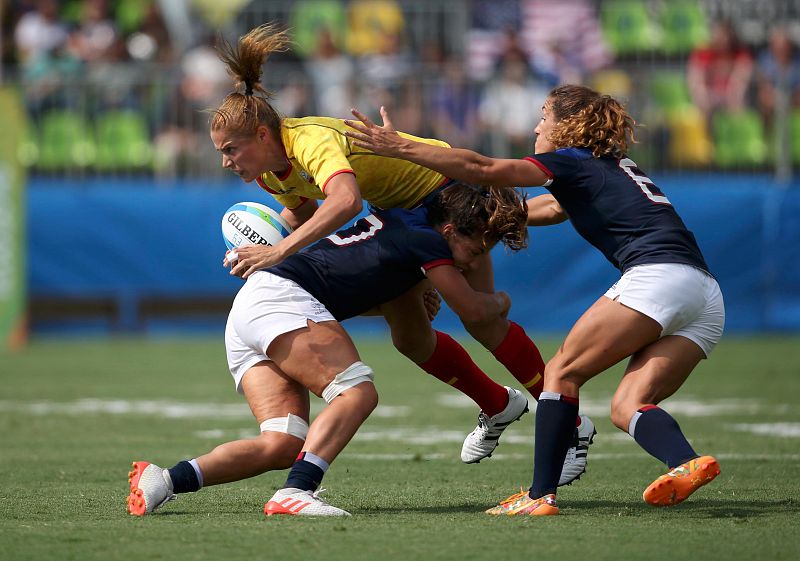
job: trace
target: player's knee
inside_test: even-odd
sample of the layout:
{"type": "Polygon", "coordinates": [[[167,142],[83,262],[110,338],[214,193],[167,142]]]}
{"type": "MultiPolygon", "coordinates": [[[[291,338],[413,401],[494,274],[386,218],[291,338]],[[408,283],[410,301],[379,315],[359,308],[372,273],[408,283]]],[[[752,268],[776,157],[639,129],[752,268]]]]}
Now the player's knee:
{"type": "Polygon", "coordinates": [[[374,388],[373,381],[374,376],[371,368],[358,360],[342,372],[336,375],[332,381],[325,387],[321,393],[321,397],[328,403],[344,392],[363,385],[357,394],[359,401],[364,400],[363,404],[367,409],[371,402],[374,402],[370,411],[377,405],[377,393],[374,388]]]}
{"type": "Polygon", "coordinates": [[[573,360],[566,359],[556,354],[546,365],[544,376],[546,381],[545,384],[552,383],[560,385],[567,385],[576,387],[580,387],[587,379],[586,374],[580,366],[573,360]]]}
{"type": "Polygon", "coordinates": [[[612,399],[610,418],[613,424],[622,431],[627,432],[629,427],[630,420],[638,408],[637,405],[633,404],[626,400],[618,399],[612,399]]]}
{"type": "Polygon", "coordinates": [[[259,444],[258,449],[259,462],[271,470],[290,468],[301,450],[305,441],[284,433],[268,432],[263,432],[257,440],[259,444]]]}
{"type": "Polygon", "coordinates": [[[260,424],[261,434],[259,440],[259,451],[264,463],[274,466],[273,469],[283,469],[291,467],[296,457],[301,451],[309,429],[308,423],[302,418],[292,414],[286,416],[267,419],[260,424]]]}
{"type": "Polygon", "coordinates": [[[415,332],[407,330],[400,330],[392,329],[391,334],[392,342],[395,348],[402,354],[416,363],[423,362],[428,358],[430,353],[435,347],[435,340],[432,335],[426,333],[422,337],[419,331],[415,332]]]}

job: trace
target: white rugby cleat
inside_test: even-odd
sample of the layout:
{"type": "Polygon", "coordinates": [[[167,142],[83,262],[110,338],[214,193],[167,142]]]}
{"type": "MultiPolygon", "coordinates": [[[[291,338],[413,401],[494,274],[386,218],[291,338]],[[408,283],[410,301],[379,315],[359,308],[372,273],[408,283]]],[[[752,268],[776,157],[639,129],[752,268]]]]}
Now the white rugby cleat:
{"type": "Polygon", "coordinates": [[[265,505],[264,512],[267,516],[276,515],[325,516],[352,516],[348,511],[330,505],[318,496],[326,489],[321,489],[315,492],[293,488],[284,488],[277,491],[265,505]]]}
{"type": "Polygon", "coordinates": [[[135,461],[128,477],[130,491],[127,501],[127,510],[131,515],[140,516],[150,513],[164,504],[177,498],[173,491],[171,480],[165,470],[154,464],[142,461],[135,461]]]}
{"type": "Polygon", "coordinates": [[[461,458],[464,463],[477,463],[481,460],[490,456],[499,443],[499,438],[508,425],[517,420],[528,411],[528,401],[522,392],[506,386],[509,396],[509,401],[505,409],[496,415],[489,417],[481,411],[478,417],[478,426],[465,438],[461,452],[461,458]]]}
{"type": "Polygon", "coordinates": [[[593,423],[589,417],[585,415],[580,415],[581,423],[576,429],[574,445],[569,448],[563,465],[561,474],[558,485],[561,486],[568,485],[579,479],[582,474],[586,471],[588,448],[593,443],[593,439],[597,432],[593,423]]]}

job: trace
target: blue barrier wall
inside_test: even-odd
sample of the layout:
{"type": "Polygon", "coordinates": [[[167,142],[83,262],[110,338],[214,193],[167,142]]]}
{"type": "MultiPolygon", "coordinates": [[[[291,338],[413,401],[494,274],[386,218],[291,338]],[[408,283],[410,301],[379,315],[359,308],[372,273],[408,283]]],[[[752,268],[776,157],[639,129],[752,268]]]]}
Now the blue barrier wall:
{"type": "MultiPolygon", "coordinates": [[[[221,264],[225,248],[219,229],[222,213],[235,202],[251,200],[275,204],[256,187],[237,182],[161,184],[150,181],[31,181],[27,188],[29,288],[32,297],[69,297],[106,296],[119,302],[122,326],[137,326],[137,304],[142,297],[162,296],[176,299],[212,296],[233,297],[241,281],[229,276],[221,264]]],[[[778,186],[765,177],[687,176],[655,178],[697,237],[712,270],[720,282],[726,302],[728,331],[748,332],[800,329],[800,200],[800,185],[778,186]]],[[[513,256],[498,248],[494,251],[497,288],[509,292],[513,301],[511,317],[533,331],[564,331],[618,277],[613,267],[566,224],[531,230],[531,248],[513,256]]],[[[457,319],[446,309],[435,322],[441,329],[459,329],[457,319]]],[[[543,191],[530,189],[532,195],[543,191]]]]}

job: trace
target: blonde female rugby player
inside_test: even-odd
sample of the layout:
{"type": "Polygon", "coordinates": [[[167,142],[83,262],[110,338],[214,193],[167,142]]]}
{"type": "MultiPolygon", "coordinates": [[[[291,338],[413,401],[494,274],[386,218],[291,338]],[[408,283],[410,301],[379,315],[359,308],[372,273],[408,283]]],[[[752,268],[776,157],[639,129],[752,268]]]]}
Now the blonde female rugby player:
{"type": "MultiPolygon", "coordinates": [[[[267,269],[251,274],[233,302],[226,330],[226,347],[229,367],[238,391],[243,392],[262,431],[260,437],[224,443],[206,454],[166,470],[146,461],[135,461],[129,479],[128,511],[134,515],[146,515],[181,493],[195,491],[202,487],[244,479],[269,470],[291,468],[286,482],[265,505],[266,515],[347,516],[348,512],[324,502],[316,493],[326,470],[378,403],[371,369],[360,361],[357,350],[339,322],[377,307],[412,289],[427,277],[454,311],[473,319],[507,314],[511,301],[505,293],[478,293],[470,287],[461,271],[470,271],[498,241],[515,251],[526,245],[526,203],[512,190],[491,190],[455,184],[437,192],[426,206],[412,210],[392,209],[379,211],[267,269]],[[324,399],[328,405],[309,426],[309,391],[324,399]]],[[[452,376],[466,366],[463,360],[450,366],[452,376]]],[[[429,322],[426,327],[431,337],[436,335],[429,322]]]]}
{"type": "Polygon", "coordinates": [[[656,404],[676,392],[702,358],[706,358],[722,336],[725,305],[717,282],[710,273],[694,237],[664,194],[625,153],[635,124],[619,101],[582,86],[566,85],[553,89],[542,108],[542,118],[536,129],[535,154],[522,159],[493,159],[468,150],[430,146],[396,134],[383,107],[384,128],[376,125],[357,111],[353,113],[363,121],[350,123],[360,132],[350,132],[357,145],[388,156],[410,160],[459,180],[499,186],[545,186],[551,193],[529,200],[529,225],[546,225],[570,220],[579,233],[621,271],[621,277],[577,322],[554,357],[546,364],[544,388],[537,408],[534,473],[531,490],[513,496],[487,512],[491,514],[558,514],[555,496],[561,465],[570,443],[580,387],[591,378],[630,356],[630,360],[612,401],[611,418],[616,427],[629,433],[643,449],[669,467],[669,471],[646,488],[642,497],[649,504],[667,506],[681,502],[720,472],[714,457],[697,455],[674,419],[656,404]]]}
{"type": "MultiPolygon", "coordinates": [[[[269,95],[260,82],[263,64],[270,53],[288,48],[288,35],[268,23],[250,31],[233,46],[223,41],[219,52],[236,82],[237,91],[229,94],[214,113],[210,125],[210,137],[222,156],[222,165],[248,182],[254,181],[285,207],[281,214],[295,230],[276,246],[251,246],[240,249],[238,262],[230,272],[246,279],[256,271],[279,263],[289,256],[344,226],[362,210],[362,199],[376,208],[415,208],[448,182],[444,175],[405,160],[383,157],[353,146],[342,120],[324,117],[282,118],[268,101],[269,95]]],[[[434,377],[448,383],[453,377],[448,366],[462,350],[448,337],[436,337],[424,327],[429,322],[420,292],[412,292],[383,307],[395,347],[434,377]]],[[[536,398],[541,390],[544,364],[539,351],[521,327],[503,317],[484,318],[481,322],[461,317],[466,329],[536,398]]],[[[462,372],[453,386],[471,396],[481,408],[478,427],[465,439],[461,460],[473,464],[492,454],[509,416],[521,415],[522,394],[516,390],[507,391],[503,386],[469,378],[469,372],[462,372]]],[[[484,253],[474,267],[464,273],[473,289],[492,293],[494,286],[490,255],[484,253]]],[[[562,484],[575,480],[585,469],[586,455],[572,450],[562,484]]],[[[415,138],[418,142],[447,147],[443,141],[415,138]]],[[[595,431],[587,417],[582,433],[591,434],[595,431]]]]}

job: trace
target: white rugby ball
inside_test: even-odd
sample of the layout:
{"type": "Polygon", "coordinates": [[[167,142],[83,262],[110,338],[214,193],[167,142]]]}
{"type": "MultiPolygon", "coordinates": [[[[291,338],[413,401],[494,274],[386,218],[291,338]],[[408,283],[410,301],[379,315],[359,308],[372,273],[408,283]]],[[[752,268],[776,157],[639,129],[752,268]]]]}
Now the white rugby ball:
{"type": "MultiPolygon", "coordinates": [[[[229,251],[244,245],[275,245],[292,232],[291,228],[278,212],[262,204],[253,202],[240,202],[230,207],[222,217],[222,232],[225,243],[229,251]]],[[[235,259],[235,252],[228,256],[229,260],[235,259]]]]}

